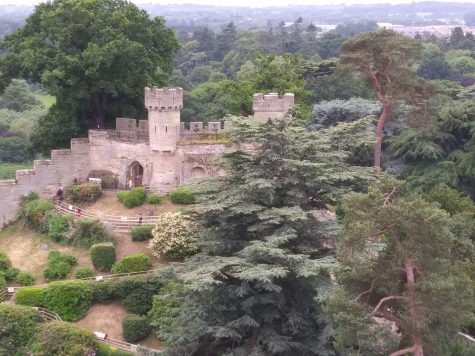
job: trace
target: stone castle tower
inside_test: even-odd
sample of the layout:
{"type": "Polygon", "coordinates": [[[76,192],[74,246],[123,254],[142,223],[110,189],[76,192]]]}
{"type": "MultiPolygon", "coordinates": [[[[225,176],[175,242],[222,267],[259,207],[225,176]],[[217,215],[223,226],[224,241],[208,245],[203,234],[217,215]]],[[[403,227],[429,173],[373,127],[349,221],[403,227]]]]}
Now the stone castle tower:
{"type": "Polygon", "coordinates": [[[269,119],[278,118],[282,118],[287,114],[289,110],[293,108],[294,104],[294,93],[286,93],[280,98],[277,93],[272,93],[265,95],[261,93],[257,93],[253,95],[253,105],[254,117],[260,121],[265,121],[269,119]]]}
{"type": "Polygon", "coordinates": [[[180,138],[180,112],[183,107],[183,89],[178,87],[172,88],[159,88],[155,87],[149,88],[145,88],[145,106],[148,111],[149,142],[151,151],[168,151],[173,152],[176,150],[177,144],[180,138]]]}

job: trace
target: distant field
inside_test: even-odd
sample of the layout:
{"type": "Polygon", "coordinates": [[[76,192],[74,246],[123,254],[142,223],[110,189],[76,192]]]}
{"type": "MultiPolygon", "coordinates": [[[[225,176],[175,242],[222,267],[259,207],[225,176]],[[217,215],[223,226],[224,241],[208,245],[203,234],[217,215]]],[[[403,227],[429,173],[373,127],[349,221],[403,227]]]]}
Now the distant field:
{"type": "Polygon", "coordinates": [[[32,162],[22,163],[10,163],[0,162],[0,179],[14,179],[15,177],[15,171],[18,169],[29,169],[33,168],[33,166],[32,162]]]}
{"type": "Polygon", "coordinates": [[[54,104],[56,100],[54,96],[41,94],[34,94],[37,99],[47,108],[48,108],[54,104]]]}

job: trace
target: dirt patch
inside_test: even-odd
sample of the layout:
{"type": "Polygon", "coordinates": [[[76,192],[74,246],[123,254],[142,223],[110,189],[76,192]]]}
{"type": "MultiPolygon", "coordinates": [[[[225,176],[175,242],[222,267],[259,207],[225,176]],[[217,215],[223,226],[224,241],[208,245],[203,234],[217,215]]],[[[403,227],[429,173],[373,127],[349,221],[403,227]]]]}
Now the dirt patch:
{"type": "MultiPolygon", "coordinates": [[[[0,231],[0,250],[2,250],[8,255],[12,262],[13,266],[19,268],[24,271],[33,274],[35,278],[35,284],[44,284],[46,281],[43,276],[43,271],[46,266],[48,253],[52,250],[57,250],[61,252],[74,255],[78,261],[76,269],[80,267],[88,267],[93,268],[92,264],[89,257],[89,251],[87,250],[59,245],[49,240],[46,236],[36,233],[25,226],[21,222],[0,231]]],[[[74,269],[73,271],[71,275],[74,275],[74,269]]]]}
{"type": "Polygon", "coordinates": [[[117,233],[114,237],[115,242],[117,259],[121,259],[124,256],[141,252],[151,257],[152,262],[156,262],[157,259],[151,255],[150,251],[147,247],[149,241],[133,241],[130,233],[117,233]]]}
{"type": "Polygon", "coordinates": [[[174,212],[181,208],[187,207],[187,205],[175,204],[168,200],[166,200],[156,205],[146,204],[133,208],[127,208],[119,201],[116,195],[118,193],[111,191],[104,191],[102,197],[95,202],[96,203],[80,206],[88,211],[103,215],[122,216],[137,216],[141,214],[145,216],[148,215],[158,215],[165,212],[174,212]]]}
{"type": "Polygon", "coordinates": [[[109,337],[114,339],[123,340],[122,329],[122,319],[128,314],[125,307],[119,301],[115,301],[109,304],[95,304],[89,309],[85,317],[75,323],[77,325],[94,332],[95,331],[106,333],[109,337]]]}

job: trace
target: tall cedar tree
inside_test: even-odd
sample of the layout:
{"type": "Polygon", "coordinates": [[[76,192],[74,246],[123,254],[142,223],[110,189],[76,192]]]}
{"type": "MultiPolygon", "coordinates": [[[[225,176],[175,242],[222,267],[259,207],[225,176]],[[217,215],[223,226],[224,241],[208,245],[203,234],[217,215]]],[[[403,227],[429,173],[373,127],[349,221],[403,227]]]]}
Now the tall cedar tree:
{"type": "MultiPolygon", "coordinates": [[[[337,321],[336,343],[341,347],[353,347],[358,354],[371,355],[389,354],[393,356],[411,354],[416,356],[440,354],[436,348],[449,338],[453,338],[465,319],[469,318],[474,305],[473,287],[466,272],[471,257],[466,254],[473,253],[473,204],[471,213],[450,209],[452,216],[436,202],[439,195],[430,198],[410,193],[402,182],[384,177],[380,184],[366,194],[351,194],[345,200],[343,206],[345,217],[345,233],[338,246],[338,257],[343,267],[337,281],[342,287],[341,294],[333,299],[329,309],[337,321]]],[[[457,206],[464,200],[460,198],[448,205],[445,197],[442,206],[457,206]]]]}
{"type": "Polygon", "coordinates": [[[350,39],[342,45],[340,58],[342,64],[365,75],[369,80],[377,98],[384,106],[376,128],[376,137],[374,157],[374,167],[381,167],[382,138],[384,126],[391,116],[393,110],[400,100],[404,100],[425,110],[424,93],[427,87],[411,68],[411,61],[418,57],[421,50],[420,42],[399,34],[391,30],[383,29],[378,31],[360,35],[350,39]]]}
{"type": "MultiPolygon", "coordinates": [[[[172,61],[179,46],[173,30],[165,27],[163,18],[158,17],[151,19],[145,11],[139,9],[133,4],[124,0],[54,0],[37,5],[33,14],[28,17],[24,26],[5,38],[2,45],[7,54],[0,61],[2,75],[9,78],[22,77],[41,83],[58,102],[51,110],[51,116],[55,121],[76,120],[80,117],[91,118],[93,127],[105,127],[107,117],[129,114],[137,114],[143,112],[143,87],[153,85],[164,85],[168,74],[172,72],[172,61]]],[[[52,138],[61,132],[49,134],[52,138]]]]}
{"type": "Polygon", "coordinates": [[[166,295],[156,299],[157,309],[164,305],[173,306],[173,310],[157,317],[151,316],[153,325],[158,328],[158,336],[168,342],[170,355],[333,355],[328,321],[318,300],[319,296],[330,287],[329,269],[334,263],[332,246],[335,224],[335,219],[317,218],[318,211],[350,189],[365,186],[368,176],[362,168],[350,166],[347,162],[350,153],[336,149],[333,145],[335,141],[327,137],[318,140],[318,135],[298,127],[292,127],[287,120],[275,120],[259,126],[249,122],[240,124],[236,130],[242,138],[251,141],[246,150],[238,150],[224,155],[223,164],[227,175],[201,183],[200,203],[193,211],[199,225],[197,231],[202,251],[177,268],[176,282],[184,284],[186,292],[166,295]]]}

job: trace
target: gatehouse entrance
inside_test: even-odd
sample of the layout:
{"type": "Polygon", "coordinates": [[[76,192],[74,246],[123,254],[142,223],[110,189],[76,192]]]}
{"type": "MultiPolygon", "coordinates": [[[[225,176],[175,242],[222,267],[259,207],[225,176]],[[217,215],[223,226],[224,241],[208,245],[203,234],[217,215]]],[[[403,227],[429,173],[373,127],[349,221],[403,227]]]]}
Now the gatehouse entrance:
{"type": "Polygon", "coordinates": [[[128,188],[130,180],[132,183],[132,188],[135,187],[139,187],[143,185],[143,179],[144,169],[142,165],[139,162],[135,161],[129,167],[127,174],[127,178],[126,183],[128,188]]]}

